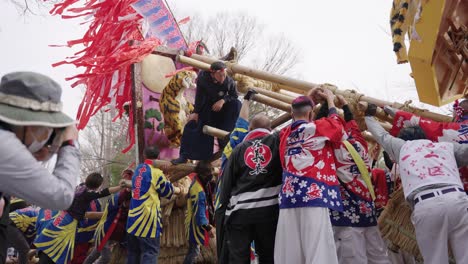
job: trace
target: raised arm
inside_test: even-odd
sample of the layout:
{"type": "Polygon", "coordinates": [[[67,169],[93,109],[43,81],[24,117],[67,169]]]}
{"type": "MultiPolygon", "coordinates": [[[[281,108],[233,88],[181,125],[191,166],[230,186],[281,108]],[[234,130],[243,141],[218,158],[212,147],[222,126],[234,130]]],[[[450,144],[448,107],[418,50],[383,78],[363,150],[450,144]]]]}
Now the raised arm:
{"type": "Polygon", "coordinates": [[[405,143],[405,141],[401,139],[392,136],[375,120],[373,116],[366,116],[365,119],[366,124],[369,131],[374,137],[376,140],[385,150],[394,161],[399,159],[400,150],[405,143]]]}
{"type": "Polygon", "coordinates": [[[0,172],[2,176],[0,187],[0,191],[19,197],[27,201],[40,207],[56,210],[63,210],[68,208],[72,203],[80,167],[80,152],[75,146],[67,146],[61,147],[57,155],[57,163],[52,174],[36,160],[27,149],[13,133],[1,131],[0,149],[3,151],[0,157],[0,172]]]}
{"type": "Polygon", "coordinates": [[[458,167],[460,168],[461,167],[468,166],[468,144],[463,144],[453,143],[454,147],[454,152],[458,167]]]}

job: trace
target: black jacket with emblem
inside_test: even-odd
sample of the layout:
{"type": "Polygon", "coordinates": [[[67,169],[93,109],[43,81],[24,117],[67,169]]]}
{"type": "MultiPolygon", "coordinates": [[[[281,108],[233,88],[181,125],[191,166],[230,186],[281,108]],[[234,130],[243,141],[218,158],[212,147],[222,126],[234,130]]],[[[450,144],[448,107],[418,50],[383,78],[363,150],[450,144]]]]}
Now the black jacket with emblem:
{"type": "Polygon", "coordinates": [[[259,132],[258,129],[250,132],[246,137],[246,139],[234,149],[223,173],[223,179],[220,194],[221,203],[224,207],[226,217],[225,222],[244,224],[249,224],[267,222],[277,218],[279,213],[278,196],[281,187],[282,179],[282,170],[279,153],[279,137],[278,133],[271,134],[259,132]]]}
{"type": "Polygon", "coordinates": [[[203,71],[199,75],[197,81],[197,89],[195,98],[194,113],[201,113],[205,107],[206,108],[211,109],[212,105],[219,100],[223,99],[228,102],[238,99],[237,88],[235,81],[229,76],[227,76],[222,84],[215,83],[210,73],[211,72],[203,71]]]}

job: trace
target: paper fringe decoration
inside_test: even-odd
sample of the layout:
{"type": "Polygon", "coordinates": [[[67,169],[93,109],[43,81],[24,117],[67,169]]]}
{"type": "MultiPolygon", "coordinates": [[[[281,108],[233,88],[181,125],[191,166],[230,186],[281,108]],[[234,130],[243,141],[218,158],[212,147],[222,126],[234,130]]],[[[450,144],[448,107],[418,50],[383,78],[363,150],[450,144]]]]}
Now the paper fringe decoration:
{"type": "MultiPolygon", "coordinates": [[[[60,15],[64,19],[92,16],[89,28],[81,39],[68,41],[66,46],[70,47],[81,43],[85,48],[63,61],[53,64],[54,67],[64,64],[71,64],[85,69],[83,73],[65,79],[74,81],[72,88],[82,84],[87,88],[84,97],[79,107],[77,117],[78,121],[78,129],[83,129],[87,124],[90,118],[103,107],[109,105],[117,109],[118,113],[113,120],[120,118],[125,111],[124,104],[130,102],[132,98],[132,92],[131,65],[140,61],[162,43],[157,38],[144,39],[140,31],[142,17],[130,6],[138,0],[90,0],[76,8],[71,7],[80,0],[66,0],[54,5],[50,13],[54,15],[60,15]],[[131,41],[137,41],[139,45],[131,45],[131,41]]],[[[132,108],[130,108],[129,115],[128,133],[129,146],[121,151],[124,153],[130,150],[135,142],[135,135],[132,108]]]]}

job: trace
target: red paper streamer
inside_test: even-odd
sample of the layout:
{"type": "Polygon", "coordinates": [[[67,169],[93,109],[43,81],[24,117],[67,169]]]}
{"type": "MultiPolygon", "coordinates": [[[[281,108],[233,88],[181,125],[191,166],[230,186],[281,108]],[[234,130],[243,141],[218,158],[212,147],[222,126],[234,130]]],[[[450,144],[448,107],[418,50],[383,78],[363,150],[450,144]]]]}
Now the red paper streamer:
{"type": "MultiPolygon", "coordinates": [[[[82,85],[86,86],[85,94],[79,107],[77,115],[78,123],[78,129],[83,129],[87,124],[92,116],[98,112],[101,108],[110,104],[118,110],[118,114],[114,118],[114,120],[121,117],[124,112],[124,104],[131,101],[132,92],[131,65],[140,61],[154,50],[156,46],[161,44],[158,39],[144,39],[141,34],[140,27],[142,17],[130,6],[138,0],[88,0],[85,4],[78,7],[71,7],[80,0],[66,0],[54,5],[50,13],[54,15],[60,15],[65,19],[82,17],[94,14],[87,31],[81,39],[67,41],[67,47],[82,44],[85,48],[63,61],[53,64],[54,67],[66,64],[70,64],[84,68],[84,72],[65,79],[74,81],[72,87],[82,85]]],[[[133,114],[130,107],[129,115],[128,134],[129,146],[122,151],[124,153],[130,150],[135,142],[135,133],[133,123],[133,114]]]]}

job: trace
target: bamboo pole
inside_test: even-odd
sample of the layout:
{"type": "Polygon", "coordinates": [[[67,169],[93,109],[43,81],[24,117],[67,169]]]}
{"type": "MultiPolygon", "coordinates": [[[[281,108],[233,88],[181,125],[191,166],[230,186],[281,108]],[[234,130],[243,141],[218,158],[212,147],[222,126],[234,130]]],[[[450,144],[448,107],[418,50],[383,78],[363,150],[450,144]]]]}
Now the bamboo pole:
{"type": "MultiPolygon", "coordinates": [[[[376,113],[376,117],[383,121],[386,121],[391,123],[393,122],[393,118],[385,113],[385,112],[382,108],[378,107],[376,113]]],[[[357,106],[360,111],[364,112],[367,110],[369,103],[361,101],[360,101],[357,106]]]]}
{"type": "Polygon", "coordinates": [[[291,114],[288,112],[286,112],[278,117],[274,120],[272,121],[271,125],[272,129],[274,129],[289,121],[290,119],[291,121],[291,114]]]}
{"type": "MultiPolygon", "coordinates": [[[[292,87],[295,92],[301,91],[307,93],[312,88],[320,87],[319,85],[309,82],[297,80],[279,75],[253,69],[226,61],[226,64],[233,73],[237,73],[249,76],[255,78],[280,84],[282,89],[287,90],[291,90],[292,87]]],[[[340,94],[346,97],[350,97],[354,98],[356,102],[363,101],[375,104],[380,107],[384,107],[386,105],[399,109],[404,109],[404,110],[425,118],[440,122],[451,122],[451,117],[444,115],[431,112],[426,110],[420,109],[396,102],[390,102],[370,97],[348,90],[339,90],[336,86],[328,85],[320,86],[331,90],[336,94],[340,94]]],[[[218,60],[216,59],[194,54],[192,56],[193,60],[211,63],[218,60]]],[[[182,59],[185,56],[178,56],[182,59]]]]}
{"type": "MultiPolygon", "coordinates": [[[[250,89],[254,89],[256,91],[260,94],[270,97],[285,103],[290,104],[291,104],[294,99],[294,98],[288,95],[282,94],[267,90],[267,89],[256,87],[250,87],[250,89]]],[[[240,88],[239,86],[239,91],[246,94],[248,89],[245,87],[240,88]]]]}
{"type": "MultiPolygon", "coordinates": [[[[219,61],[219,59],[212,57],[201,55],[196,54],[192,54],[191,58],[211,65],[214,62],[219,61]]],[[[274,82],[277,83],[279,88],[282,89],[301,94],[306,94],[307,91],[302,90],[294,87],[285,85],[278,82],[274,82]]],[[[244,74],[245,75],[259,79],[265,80],[266,81],[273,82],[273,81],[255,77],[256,76],[251,76],[247,74],[244,74]]],[[[223,61],[229,66],[235,63],[223,61]]],[[[242,74],[244,73],[236,72],[233,71],[233,73],[238,73],[242,74]]],[[[231,67],[229,69],[232,71],[231,67]]]]}
{"type": "Polygon", "coordinates": [[[282,110],[286,112],[289,112],[291,109],[289,104],[279,101],[267,96],[260,94],[254,94],[256,95],[252,96],[252,100],[256,101],[275,108],[282,110]]]}
{"type": "Polygon", "coordinates": [[[165,169],[167,172],[169,177],[168,178],[170,182],[175,182],[183,178],[189,174],[195,171],[195,167],[196,165],[188,163],[180,164],[176,165],[172,165],[172,163],[168,161],[162,160],[153,160],[153,166],[160,169],[165,169]]]}
{"type": "MultiPolygon", "coordinates": [[[[250,68],[234,63],[229,62],[225,62],[229,70],[230,70],[234,73],[237,73],[249,76],[255,78],[276,83],[277,83],[283,86],[280,88],[286,89],[289,87],[297,88],[304,91],[308,91],[313,88],[318,87],[318,85],[316,84],[304,81],[300,81],[292,78],[281,76],[282,75],[273,74],[263,71],[257,70],[250,68]]],[[[192,54],[194,55],[190,56],[195,60],[201,61],[204,60],[204,62],[212,64],[212,62],[217,61],[217,59],[211,58],[205,56],[192,54]]],[[[179,60],[186,56],[178,56],[179,60]]]]}
{"type": "Polygon", "coordinates": [[[209,71],[210,69],[210,64],[205,63],[188,57],[181,55],[177,55],[176,60],[177,61],[183,64],[189,65],[205,71],[209,71]]]}
{"type": "Polygon", "coordinates": [[[203,133],[214,137],[224,139],[229,136],[230,133],[227,131],[216,128],[211,126],[205,125],[203,127],[203,133]]]}

